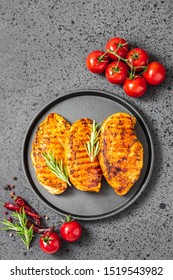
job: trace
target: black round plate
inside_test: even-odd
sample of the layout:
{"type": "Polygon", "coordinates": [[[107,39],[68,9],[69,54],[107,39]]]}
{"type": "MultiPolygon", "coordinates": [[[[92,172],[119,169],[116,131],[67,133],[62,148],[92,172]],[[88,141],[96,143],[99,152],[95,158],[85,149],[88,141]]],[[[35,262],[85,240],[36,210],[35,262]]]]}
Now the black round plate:
{"type": "Polygon", "coordinates": [[[123,210],[133,203],[139,196],[147,185],[152,173],[154,159],[154,155],[152,139],[148,128],[141,115],[131,106],[126,102],[113,94],[101,91],[89,90],[82,90],[64,95],[58,98],[46,106],[39,112],[30,125],[25,137],[23,149],[23,165],[26,176],[31,187],[39,197],[45,203],[60,214],[64,215],[71,214],[73,218],[76,218],[82,220],[93,220],[105,218],[116,214],[123,210]],[[97,123],[101,123],[107,117],[117,112],[126,112],[137,118],[136,133],[143,146],[144,150],[144,165],[139,179],[131,189],[124,197],[118,196],[103,178],[102,183],[101,191],[98,193],[83,192],[78,190],[74,187],[69,188],[63,194],[57,195],[50,194],[44,187],[40,185],[36,177],[35,172],[30,157],[32,143],[38,126],[50,112],[55,112],[61,115],[71,123],[81,118],[87,117],[91,119],[95,119],[97,123]]]}

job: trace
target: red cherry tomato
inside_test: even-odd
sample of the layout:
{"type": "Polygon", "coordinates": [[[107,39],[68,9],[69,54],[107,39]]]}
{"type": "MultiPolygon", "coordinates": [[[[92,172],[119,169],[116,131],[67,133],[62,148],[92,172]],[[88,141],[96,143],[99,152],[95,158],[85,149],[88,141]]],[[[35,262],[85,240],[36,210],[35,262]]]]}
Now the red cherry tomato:
{"type": "Polygon", "coordinates": [[[164,81],[166,76],[166,72],[165,68],[161,63],[157,62],[153,62],[149,63],[147,70],[143,73],[143,77],[144,77],[148,84],[153,85],[158,85],[164,81]]]}
{"type": "Polygon", "coordinates": [[[81,236],[82,232],[82,228],[80,224],[75,220],[71,220],[71,218],[72,217],[68,216],[67,215],[66,220],[61,226],[60,229],[60,233],[63,239],[69,242],[74,242],[78,240],[81,236]]]}
{"type": "Polygon", "coordinates": [[[47,232],[42,235],[44,236],[41,236],[40,241],[40,247],[44,252],[48,254],[52,254],[56,252],[60,249],[61,245],[61,240],[57,233],[55,232],[47,232]]]}
{"type": "MultiPolygon", "coordinates": [[[[127,41],[122,38],[116,37],[114,38],[112,38],[107,42],[106,47],[106,51],[110,51],[114,52],[118,55],[124,58],[125,58],[128,51],[128,45],[127,41]]],[[[114,54],[110,53],[108,53],[109,57],[113,60],[118,60],[118,59],[114,54]]]]}
{"type": "Polygon", "coordinates": [[[109,59],[108,55],[103,52],[99,50],[97,50],[92,52],[87,56],[86,61],[86,65],[89,71],[93,72],[94,73],[99,74],[103,73],[106,69],[109,63],[109,59]]]}
{"type": "Polygon", "coordinates": [[[140,48],[135,48],[131,50],[127,53],[127,54],[126,58],[130,64],[134,67],[136,67],[136,72],[140,72],[143,68],[139,66],[147,66],[149,58],[149,57],[146,51],[140,48]]]}
{"type": "Polygon", "coordinates": [[[119,62],[115,61],[111,63],[110,63],[107,68],[105,74],[108,81],[114,84],[122,84],[124,82],[128,75],[128,70],[126,64],[120,61],[119,62]]]}
{"type": "Polygon", "coordinates": [[[125,93],[129,96],[134,97],[136,98],[141,96],[146,92],[147,86],[146,82],[143,77],[139,76],[135,76],[135,77],[131,79],[132,78],[127,78],[124,83],[124,86],[123,86],[125,93]]]}

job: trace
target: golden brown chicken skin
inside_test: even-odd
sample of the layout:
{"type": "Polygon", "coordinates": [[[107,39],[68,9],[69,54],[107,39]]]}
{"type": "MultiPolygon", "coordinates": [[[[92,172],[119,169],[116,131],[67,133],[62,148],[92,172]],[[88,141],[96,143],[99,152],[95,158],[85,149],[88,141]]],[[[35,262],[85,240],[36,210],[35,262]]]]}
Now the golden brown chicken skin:
{"type": "Polygon", "coordinates": [[[59,194],[63,192],[67,189],[67,183],[58,178],[48,167],[45,160],[42,155],[43,152],[48,154],[51,150],[54,154],[55,159],[60,160],[62,159],[64,164],[65,160],[65,146],[67,136],[68,138],[68,133],[70,129],[70,124],[61,116],[55,113],[50,113],[46,118],[39,126],[36,133],[35,138],[32,144],[31,158],[33,165],[35,169],[37,178],[41,185],[43,185],[50,193],[55,194],[59,194]]]}
{"type": "Polygon", "coordinates": [[[66,158],[67,170],[69,178],[72,183],[78,190],[82,191],[95,192],[99,192],[101,185],[102,172],[99,163],[97,155],[91,163],[91,161],[86,149],[85,145],[89,140],[92,128],[92,122],[89,118],[84,118],[79,120],[72,124],[66,146],[66,158]]]}
{"type": "Polygon", "coordinates": [[[135,130],[136,119],[130,115],[126,113],[117,113],[107,118],[103,123],[101,128],[100,141],[100,148],[99,159],[101,168],[104,176],[108,183],[114,190],[118,195],[122,196],[126,194],[131,188],[138,179],[141,173],[141,170],[143,166],[143,149],[142,145],[137,138],[135,130]]]}

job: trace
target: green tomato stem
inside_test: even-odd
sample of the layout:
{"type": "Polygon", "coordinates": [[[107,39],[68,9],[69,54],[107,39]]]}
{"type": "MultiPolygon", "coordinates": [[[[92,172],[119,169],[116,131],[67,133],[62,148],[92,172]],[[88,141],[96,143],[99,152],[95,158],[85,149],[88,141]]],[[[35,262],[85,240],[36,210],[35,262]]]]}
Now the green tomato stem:
{"type": "Polygon", "coordinates": [[[66,222],[70,222],[72,220],[71,215],[72,214],[66,216],[66,222]]]}
{"type": "Polygon", "coordinates": [[[112,51],[108,50],[107,52],[108,52],[114,55],[119,59],[117,60],[120,60],[124,62],[131,68],[133,68],[133,67],[128,61],[128,60],[120,56],[115,52],[117,51],[112,51]]]}
{"type": "Polygon", "coordinates": [[[108,51],[104,52],[104,54],[100,56],[99,55],[98,62],[102,62],[103,60],[103,59],[107,53],[107,52],[108,51]]]}

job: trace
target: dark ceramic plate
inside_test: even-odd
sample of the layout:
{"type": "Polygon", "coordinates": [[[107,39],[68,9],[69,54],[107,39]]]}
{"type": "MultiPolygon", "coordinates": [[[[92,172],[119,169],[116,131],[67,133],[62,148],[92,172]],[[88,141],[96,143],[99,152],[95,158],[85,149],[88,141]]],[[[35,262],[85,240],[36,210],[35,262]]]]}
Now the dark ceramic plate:
{"type": "Polygon", "coordinates": [[[90,90],[83,90],[64,95],[58,98],[43,108],[37,115],[30,125],[25,137],[23,149],[23,163],[26,176],[31,187],[39,197],[45,203],[60,214],[64,215],[71,214],[74,218],[82,220],[93,220],[105,218],[116,214],[122,211],[134,202],[140,195],[147,185],[151,176],[153,167],[154,155],[152,139],[148,128],[143,118],[135,109],[122,99],[112,94],[100,91],[90,90]],[[61,115],[71,123],[81,118],[87,117],[96,120],[97,123],[101,123],[105,118],[119,111],[128,113],[137,118],[136,133],[144,148],[144,165],[139,179],[131,189],[128,194],[123,197],[118,196],[103,178],[101,191],[97,193],[82,192],[73,187],[69,187],[67,191],[60,195],[52,195],[40,185],[36,177],[35,172],[30,157],[32,143],[38,126],[50,112],[55,112],[61,115]]]}

